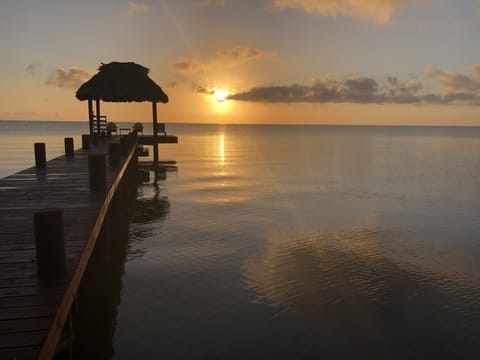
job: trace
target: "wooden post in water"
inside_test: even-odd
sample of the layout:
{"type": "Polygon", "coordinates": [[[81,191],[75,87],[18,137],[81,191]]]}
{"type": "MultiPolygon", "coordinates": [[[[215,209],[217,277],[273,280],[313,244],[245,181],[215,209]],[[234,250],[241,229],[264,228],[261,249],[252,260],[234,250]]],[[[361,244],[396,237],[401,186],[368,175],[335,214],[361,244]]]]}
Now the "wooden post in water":
{"type": "Polygon", "coordinates": [[[99,154],[89,155],[88,158],[89,183],[91,190],[105,190],[106,186],[106,172],[105,155],[99,154]]]}
{"type": "Polygon", "coordinates": [[[46,147],[45,143],[36,143],[34,144],[35,162],[35,166],[38,168],[45,168],[46,166],[46,147]]]}
{"type": "Polygon", "coordinates": [[[61,209],[42,209],[34,213],[34,226],[36,253],[37,273],[39,278],[55,278],[62,277],[65,273],[66,265],[63,218],[63,213],[61,209]]]}
{"type": "Polygon", "coordinates": [[[71,137],[64,138],[65,155],[71,157],[75,156],[74,155],[74,139],[71,137]]]}
{"type": "Polygon", "coordinates": [[[152,101],[152,108],[153,124],[153,128],[154,142],[153,147],[154,163],[158,163],[159,158],[158,153],[158,143],[156,142],[158,134],[157,112],[157,105],[156,101],[152,101]]]}

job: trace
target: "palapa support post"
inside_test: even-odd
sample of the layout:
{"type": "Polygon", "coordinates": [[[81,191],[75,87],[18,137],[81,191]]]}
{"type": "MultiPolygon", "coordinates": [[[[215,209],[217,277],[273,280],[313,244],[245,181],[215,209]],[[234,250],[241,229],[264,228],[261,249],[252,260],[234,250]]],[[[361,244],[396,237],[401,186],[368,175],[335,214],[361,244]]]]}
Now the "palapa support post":
{"type": "Polygon", "coordinates": [[[159,158],[158,149],[158,145],[156,141],[156,139],[158,136],[158,131],[157,112],[157,103],[156,101],[152,101],[152,106],[153,126],[153,133],[155,141],[154,140],[153,150],[154,162],[158,164],[159,158]]]}
{"type": "Polygon", "coordinates": [[[53,209],[42,209],[34,213],[34,226],[36,253],[37,271],[38,277],[43,279],[52,278],[57,278],[61,277],[65,274],[66,268],[65,243],[64,238],[63,215],[63,211],[57,207],[53,209]]]}
{"type": "Polygon", "coordinates": [[[71,157],[75,156],[74,155],[74,139],[71,137],[64,138],[65,155],[71,157]]]}
{"type": "Polygon", "coordinates": [[[106,172],[105,155],[99,154],[89,155],[88,158],[89,183],[91,190],[105,190],[106,186],[106,172]]]}
{"type": "Polygon", "coordinates": [[[110,143],[109,146],[109,160],[110,166],[116,167],[120,165],[120,144],[118,143],[110,143]]]}
{"type": "Polygon", "coordinates": [[[100,126],[100,99],[96,99],[96,110],[97,128],[97,136],[100,136],[101,129],[100,126]]]}
{"type": "Polygon", "coordinates": [[[38,168],[45,168],[46,166],[46,147],[45,143],[34,143],[35,162],[35,166],[38,168]]]}
{"type": "Polygon", "coordinates": [[[154,101],[152,101],[152,107],[153,125],[153,134],[156,138],[158,135],[158,131],[157,124],[158,126],[157,119],[157,103],[154,101]]]}
{"type": "Polygon", "coordinates": [[[82,136],[82,149],[89,149],[90,147],[90,141],[91,135],[85,134],[84,134],[82,136]]]}
{"type": "Polygon", "coordinates": [[[89,127],[89,131],[90,135],[93,135],[93,129],[94,125],[93,120],[93,101],[90,97],[88,100],[88,109],[89,127]]]}

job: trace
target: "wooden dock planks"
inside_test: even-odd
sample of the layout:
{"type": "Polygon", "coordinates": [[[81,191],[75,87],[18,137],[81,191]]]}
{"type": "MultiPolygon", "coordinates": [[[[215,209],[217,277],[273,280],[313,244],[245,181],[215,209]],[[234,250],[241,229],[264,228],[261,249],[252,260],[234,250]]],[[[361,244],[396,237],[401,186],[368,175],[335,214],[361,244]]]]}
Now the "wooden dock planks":
{"type": "MultiPolygon", "coordinates": [[[[37,357],[48,336],[50,348],[42,350],[42,356],[48,358],[59,337],[59,326],[63,324],[59,311],[70,307],[73,299],[65,300],[65,295],[72,297],[76,290],[72,283],[72,279],[79,283],[83,271],[78,271],[79,260],[85,252],[87,241],[92,239],[92,231],[98,223],[99,213],[104,212],[105,199],[109,196],[108,192],[92,193],[89,188],[88,167],[88,155],[95,153],[107,154],[108,150],[107,144],[92,146],[91,150],[77,150],[74,157],[61,156],[48,162],[46,169],[31,168],[0,180],[0,359],[33,359],[37,357]],[[45,208],[63,208],[67,265],[67,275],[60,280],[40,281],[36,274],[36,260],[33,230],[33,212],[45,208]]],[[[106,164],[107,174],[107,189],[119,181],[118,176],[124,167],[113,169],[108,166],[108,155],[106,164]]],[[[131,161],[133,150],[129,155],[125,161],[131,161]]],[[[89,244],[91,252],[95,242],[89,244]]],[[[83,260],[85,266],[89,259],[83,260]]]]}

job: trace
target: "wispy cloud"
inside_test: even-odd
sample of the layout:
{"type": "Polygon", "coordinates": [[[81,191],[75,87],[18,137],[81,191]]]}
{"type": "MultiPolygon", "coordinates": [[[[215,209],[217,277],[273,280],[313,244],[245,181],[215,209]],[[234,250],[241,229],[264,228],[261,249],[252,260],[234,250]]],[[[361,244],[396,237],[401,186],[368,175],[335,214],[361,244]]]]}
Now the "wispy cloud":
{"type": "Polygon", "coordinates": [[[31,63],[29,64],[28,64],[25,70],[28,76],[37,76],[43,66],[41,63],[31,63]]]}
{"type": "Polygon", "coordinates": [[[301,9],[307,13],[316,14],[324,16],[341,16],[355,18],[367,21],[371,21],[382,24],[388,23],[396,11],[405,5],[415,3],[411,0],[271,0],[274,7],[281,10],[290,9],[301,9]]]}
{"type": "Polygon", "coordinates": [[[196,93],[209,95],[213,95],[215,92],[215,87],[209,86],[205,87],[194,83],[192,83],[192,86],[196,93]]]}
{"type": "Polygon", "coordinates": [[[146,3],[142,3],[133,1],[128,1],[128,9],[127,11],[129,15],[132,15],[146,13],[150,11],[152,6],[146,3]]]}
{"type": "MultiPolygon", "coordinates": [[[[454,72],[448,72],[435,68],[430,68],[424,71],[427,75],[437,80],[442,90],[445,95],[458,94],[477,94],[480,88],[480,80],[475,78],[474,78],[473,74],[454,72]]],[[[476,68],[475,66],[471,68],[474,72],[476,68]]]]}
{"type": "Polygon", "coordinates": [[[46,82],[46,84],[59,87],[66,88],[75,88],[80,86],[84,82],[90,78],[91,76],[90,72],[79,67],[72,67],[66,70],[62,68],[58,68],[52,72],[49,78],[46,82]]]}
{"type": "Polygon", "coordinates": [[[265,57],[271,57],[277,55],[273,52],[254,48],[246,46],[237,46],[232,48],[220,49],[218,50],[213,57],[206,61],[202,61],[192,58],[186,58],[177,60],[173,65],[175,71],[186,73],[195,73],[207,71],[217,68],[229,67],[239,65],[252,60],[265,57]]]}
{"type": "Polygon", "coordinates": [[[202,0],[197,2],[197,5],[203,7],[210,7],[219,6],[223,6],[227,3],[226,2],[225,0],[202,0]]]}
{"type": "Polygon", "coordinates": [[[474,72],[478,67],[474,66],[464,73],[447,72],[437,69],[428,69],[424,72],[435,80],[439,91],[430,91],[419,79],[413,79],[401,82],[397,77],[389,76],[382,83],[371,77],[355,76],[345,79],[336,79],[329,76],[322,78],[314,79],[310,85],[295,84],[286,86],[264,86],[256,87],[244,92],[240,92],[229,97],[232,100],[237,100],[272,103],[352,103],[375,104],[419,104],[423,103],[438,104],[460,104],[480,105],[480,81],[474,72]]]}

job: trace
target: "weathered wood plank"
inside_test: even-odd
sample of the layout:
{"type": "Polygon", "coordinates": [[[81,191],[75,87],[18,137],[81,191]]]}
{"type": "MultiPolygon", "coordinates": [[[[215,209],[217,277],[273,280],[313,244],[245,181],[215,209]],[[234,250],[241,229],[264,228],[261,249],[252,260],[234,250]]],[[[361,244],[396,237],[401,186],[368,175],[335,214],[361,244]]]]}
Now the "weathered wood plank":
{"type": "Polygon", "coordinates": [[[40,346],[32,346],[28,347],[21,347],[13,349],[0,349],[0,359],[9,360],[27,360],[36,359],[40,348],[40,346]]]}
{"type": "Polygon", "coordinates": [[[18,307],[25,307],[41,305],[53,305],[57,304],[60,300],[61,294],[48,294],[44,295],[37,295],[23,296],[11,297],[3,298],[1,302],[0,309],[4,308],[11,309],[18,307]]]}
{"type": "MultiPolygon", "coordinates": [[[[37,306],[21,307],[6,309],[0,309],[0,320],[4,321],[5,320],[24,319],[29,318],[42,317],[46,317],[54,315],[56,310],[56,306],[52,305],[35,305],[37,306]]],[[[44,338],[46,335],[44,332],[44,338]]]]}
{"type": "Polygon", "coordinates": [[[5,321],[0,321],[0,337],[3,337],[3,335],[18,332],[33,331],[48,330],[51,323],[50,317],[39,317],[37,318],[28,318],[16,319],[5,321]]]}

